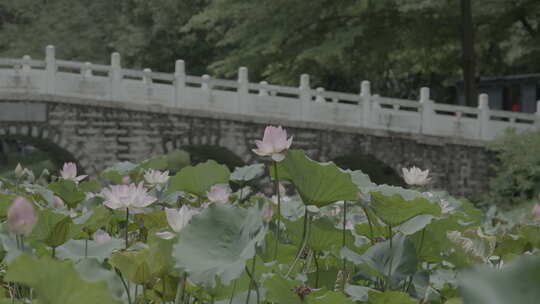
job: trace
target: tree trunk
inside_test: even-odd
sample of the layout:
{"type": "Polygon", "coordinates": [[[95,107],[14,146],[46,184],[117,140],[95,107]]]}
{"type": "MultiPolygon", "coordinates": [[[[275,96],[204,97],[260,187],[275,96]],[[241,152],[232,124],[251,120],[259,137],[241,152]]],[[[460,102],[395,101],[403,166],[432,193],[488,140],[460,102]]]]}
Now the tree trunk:
{"type": "Polygon", "coordinates": [[[477,106],[477,95],[476,72],[476,59],[474,47],[474,27],[472,17],[471,0],[461,0],[462,22],[462,63],[464,87],[465,104],[469,106],[477,106]]]}

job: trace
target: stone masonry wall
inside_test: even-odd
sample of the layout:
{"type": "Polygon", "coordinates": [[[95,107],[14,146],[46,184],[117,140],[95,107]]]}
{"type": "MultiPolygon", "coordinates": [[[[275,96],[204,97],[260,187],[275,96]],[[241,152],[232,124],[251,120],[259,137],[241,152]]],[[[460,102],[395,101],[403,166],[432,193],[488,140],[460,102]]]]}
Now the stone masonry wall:
{"type": "Polygon", "coordinates": [[[19,96],[12,99],[22,103],[46,104],[46,121],[0,121],[0,135],[21,135],[42,138],[55,143],[72,154],[88,174],[95,175],[106,167],[118,161],[137,161],[187,145],[209,144],[223,146],[250,163],[261,160],[250,151],[254,146],[254,140],[262,137],[264,127],[268,124],[283,124],[294,138],[293,148],[302,149],[314,159],[325,161],[351,153],[369,154],[382,161],[400,174],[401,168],[414,165],[432,170],[433,187],[447,190],[456,195],[469,195],[486,190],[489,173],[489,165],[493,160],[493,156],[477,143],[451,141],[447,139],[387,132],[378,132],[357,128],[341,128],[333,126],[284,121],[274,121],[262,118],[244,117],[227,114],[219,115],[201,112],[148,106],[85,100],[63,100],[51,97],[19,96]]]}

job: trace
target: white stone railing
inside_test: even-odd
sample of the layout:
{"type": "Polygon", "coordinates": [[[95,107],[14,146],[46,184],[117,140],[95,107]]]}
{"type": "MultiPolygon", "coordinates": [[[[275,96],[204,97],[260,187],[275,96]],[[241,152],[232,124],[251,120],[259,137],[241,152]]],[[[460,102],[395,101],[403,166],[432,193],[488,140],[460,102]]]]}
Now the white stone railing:
{"type": "Polygon", "coordinates": [[[110,66],[55,59],[55,47],[47,46],[45,60],[33,60],[28,55],[20,59],[0,59],[0,92],[31,93],[130,102],[142,104],[240,114],[258,117],[327,123],[336,125],[478,140],[490,140],[503,133],[504,129],[511,127],[520,131],[536,127],[540,122],[540,101],[537,105],[537,114],[531,114],[490,110],[486,93],[480,95],[478,108],[435,103],[429,98],[429,88],[421,88],[419,101],[389,98],[371,94],[369,81],[362,81],[360,94],[355,94],[325,91],[321,88],[314,89],[310,87],[309,76],[305,74],[300,77],[300,87],[289,87],[272,85],[265,82],[249,83],[247,68],[240,67],[237,81],[210,78],[209,74],[201,77],[186,75],[183,60],[176,61],[174,74],[152,72],[150,69],[134,70],[121,68],[119,53],[112,53],[110,66]]]}

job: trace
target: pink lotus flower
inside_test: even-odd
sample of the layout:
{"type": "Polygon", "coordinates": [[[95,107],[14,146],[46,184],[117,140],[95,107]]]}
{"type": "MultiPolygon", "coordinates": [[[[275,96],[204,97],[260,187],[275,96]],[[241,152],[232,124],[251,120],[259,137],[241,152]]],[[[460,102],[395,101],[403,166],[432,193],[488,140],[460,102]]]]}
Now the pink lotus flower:
{"type": "Polygon", "coordinates": [[[278,162],[282,161],[285,157],[284,152],[289,149],[292,143],[293,137],[291,136],[288,140],[286,131],[280,126],[276,127],[272,126],[267,126],[264,132],[263,140],[256,140],[257,149],[251,150],[255,153],[260,156],[270,156],[274,161],[278,162]]]}
{"type": "Polygon", "coordinates": [[[53,197],[53,204],[54,208],[61,208],[65,207],[65,204],[63,200],[59,197],[55,195],[53,197]]]}
{"type": "Polygon", "coordinates": [[[38,218],[32,205],[27,199],[21,196],[17,196],[14,200],[8,210],[7,215],[7,220],[10,231],[19,235],[23,235],[27,236],[31,233],[33,228],[37,224],[38,218]]]}
{"type": "Polygon", "coordinates": [[[20,165],[22,164],[18,163],[14,171],[14,173],[17,178],[21,178],[24,174],[24,168],[20,165]]]}
{"type": "Polygon", "coordinates": [[[122,184],[126,185],[131,183],[131,178],[128,176],[124,176],[122,179],[122,184]]]}
{"type": "Polygon", "coordinates": [[[76,164],[72,162],[67,162],[69,163],[64,163],[63,168],[60,172],[61,177],[66,180],[71,180],[75,182],[76,183],[78,183],[87,177],[87,175],[85,175],[77,176],[77,168],[76,164]]]}
{"type": "Polygon", "coordinates": [[[92,236],[93,240],[97,243],[103,243],[109,241],[111,238],[109,234],[105,231],[101,230],[98,230],[94,232],[92,236]]]}
{"type": "Polygon", "coordinates": [[[426,170],[422,171],[422,170],[418,168],[413,166],[413,167],[409,169],[403,168],[402,169],[403,176],[405,181],[408,185],[416,185],[421,186],[426,185],[429,181],[430,183],[431,178],[428,177],[429,173],[429,170],[426,170]]]}
{"type": "Polygon", "coordinates": [[[148,206],[157,200],[155,198],[148,194],[142,182],[137,185],[133,184],[127,185],[113,185],[101,191],[101,195],[105,198],[104,204],[111,209],[116,209],[125,210],[126,208],[133,213],[141,213],[143,208],[148,206]]]}
{"type": "Polygon", "coordinates": [[[221,185],[215,185],[210,188],[210,191],[207,191],[207,197],[210,202],[219,203],[227,203],[229,202],[229,198],[230,192],[227,188],[221,185]]]}
{"type": "Polygon", "coordinates": [[[166,215],[168,223],[172,229],[176,232],[180,232],[190,221],[193,216],[200,213],[196,210],[191,208],[184,204],[179,210],[177,209],[165,208],[166,215]]]}
{"type": "Polygon", "coordinates": [[[263,220],[268,223],[269,222],[271,221],[273,216],[274,212],[270,205],[266,204],[264,207],[263,212],[263,220]]]}
{"type": "Polygon", "coordinates": [[[144,174],[144,178],[148,183],[152,185],[163,184],[167,183],[169,179],[169,171],[166,171],[162,172],[158,170],[149,170],[144,174]]]}
{"type": "Polygon", "coordinates": [[[536,204],[533,206],[532,213],[535,219],[540,220],[540,205],[538,204],[536,204]]]}

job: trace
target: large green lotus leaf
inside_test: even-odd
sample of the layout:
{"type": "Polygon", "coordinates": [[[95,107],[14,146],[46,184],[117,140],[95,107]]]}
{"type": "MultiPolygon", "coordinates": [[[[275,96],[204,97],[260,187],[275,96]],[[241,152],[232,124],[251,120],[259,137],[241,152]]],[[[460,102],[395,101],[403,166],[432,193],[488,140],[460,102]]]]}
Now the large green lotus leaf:
{"type": "Polygon", "coordinates": [[[395,230],[399,231],[404,234],[407,235],[411,235],[416,233],[424,228],[434,220],[436,218],[432,215],[426,214],[422,214],[412,218],[398,226],[395,227],[395,230]]]}
{"type": "Polygon", "coordinates": [[[113,217],[112,213],[103,205],[100,205],[88,211],[78,218],[74,219],[74,223],[79,224],[83,227],[83,230],[92,233],[97,230],[103,227],[107,226],[113,217]]]}
{"type": "Polygon", "coordinates": [[[166,170],[168,166],[168,160],[166,156],[159,155],[161,156],[155,156],[149,159],[143,161],[139,164],[138,168],[144,170],[151,170],[149,169],[158,170],[166,170]]]}
{"type": "MultiPolygon", "coordinates": [[[[324,217],[312,221],[310,224],[310,230],[308,242],[308,247],[313,250],[320,252],[326,251],[330,251],[338,249],[337,254],[342,247],[343,239],[343,230],[336,228],[336,226],[328,217],[324,217]]],[[[303,219],[294,222],[283,220],[287,227],[287,235],[292,242],[298,246],[300,246],[303,230],[303,219]]],[[[346,245],[352,246],[354,243],[354,237],[350,231],[346,229],[345,234],[346,245]]]]}
{"type": "Polygon", "coordinates": [[[54,192],[40,185],[36,184],[29,184],[27,183],[23,185],[26,190],[28,193],[32,193],[33,195],[36,199],[36,201],[40,201],[42,200],[46,202],[48,206],[52,208],[54,204],[54,192]]]}
{"type": "Polygon", "coordinates": [[[129,175],[131,171],[135,170],[137,167],[137,165],[133,163],[126,161],[122,162],[120,162],[113,165],[113,166],[109,167],[106,169],[100,174],[103,178],[108,180],[116,184],[122,184],[122,178],[125,176],[129,175]]]}
{"type": "Polygon", "coordinates": [[[245,261],[255,255],[255,245],[263,240],[266,232],[262,219],[262,208],[256,205],[248,209],[241,208],[227,204],[212,204],[199,215],[192,218],[191,222],[180,233],[177,244],[173,247],[173,255],[177,267],[185,270],[189,275],[189,280],[197,284],[215,286],[214,276],[218,276],[223,284],[228,284],[232,280],[236,278],[244,271],[245,261]]]}
{"type": "Polygon", "coordinates": [[[375,214],[386,224],[390,226],[398,226],[415,217],[422,214],[427,214],[436,216],[440,216],[440,208],[438,204],[433,203],[422,197],[419,197],[409,200],[405,198],[399,193],[391,195],[386,195],[380,192],[370,192],[371,196],[371,207],[375,214]]]}
{"type": "Polygon", "coordinates": [[[98,243],[92,240],[70,240],[56,249],[56,256],[61,259],[68,259],[76,261],[87,258],[94,258],[101,262],[105,259],[110,257],[113,251],[122,249],[125,245],[125,241],[121,239],[111,238],[110,240],[100,243],[98,243]]]}
{"type": "Polygon", "coordinates": [[[96,180],[88,180],[81,182],[79,185],[79,189],[84,192],[90,192],[97,193],[101,191],[102,187],[102,185],[100,181],[96,180]]]}
{"type": "Polygon", "coordinates": [[[264,164],[255,164],[247,166],[238,167],[232,172],[230,176],[230,180],[238,184],[244,184],[254,179],[263,175],[264,173],[264,168],[265,168],[264,164]]]}
{"type": "Polygon", "coordinates": [[[368,193],[369,191],[377,186],[376,184],[372,182],[368,175],[364,173],[360,170],[355,170],[353,171],[349,170],[345,170],[351,177],[353,183],[363,192],[368,193]]]}
{"type": "Polygon", "coordinates": [[[130,281],[137,284],[144,284],[148,282],[152,277],[152,269],[148,262],[148,255],[146,250],[141,251],[132,251],[116,252],[110,257],[109,262],[112,266],[120,270],[123,275],[130,281]]]}
{"type": "Polygon", "coordinates": [[[392,281],[396,283],[403,279],[413,275],[416,271],[417,263],[417,259],[415,247],[408,239],[408,238],[400,233],[396,233],[392,240],[392,247],[390,250],[390,240],[378,243],[367,249],[363,255],[358,255],[348,248],[344,248],[341,253],[343,257],[357,265],[365,272],[372,276],[386,278],[390,272],[392,281]]]}
{"type": "Polygon", "coordinates": [[[383,293],[375,291],[369,291],[369,298],[368,303],[371,304],[415,304],[418,302],[411,298],[408,294],[396,291],[387,291],[383,293]]]}
{"type": "Polygon", "coordinates": [[[182,169],[170,179],[168,193],[171,193],[177,191],[182,191],[194,194],[200,197],[205,197],[207,192],[213,185],[220,184],[227,184],[229,181],[230,170],[225,166],[219,164],[212,160],[210,160],[204,163],[201,163],[195,166],[189,166],[182,169]]]}
{"type": "Polygon", "coordinates": [[[50,183],[47,188],[52,191],[63,200],[69,207],[73,207],[77,205],[81,201],[85,199],[85,193],[79,190],[74,182],[70,180],[61,180],[56,182],[50,183]]]}
{"type": "Polygon", "coordinates": [[[13,201],[16,197],[16,195],[0,193],[0,219],[2,219],[6,218],[7,215],[7,211],[11,205],[13,201]]]}
{"type": "MultiPolygon", "coordinates": [[[[354,200],[358,191],[357,186],[353,183],[350,175],[337,167],[334,163],[321,164],[308,158],[303,151],[297,150],[289,150],[285,159],[278,164],[278,178],[291,181],[295,186],[305,205],[315,205],[321,207],[342,200],[354,200]]],[[[274,177],[273,170],[269,170],[274,177]]]]}
{"type": "Polygon", "coordinates": [[[112,296],[116,299],[121,300],[127,301],[127,296],[123,285],[118,275],[114,272],[110,270],[105,268],[102,264],[95,259],[85,259],[78,262],[74,265],[76,269],[80,276],[84,281],[89,282],[106,281],[112,296]]]}
{"type": "Polygon", "coordinates": [[[296,280],[290,280],[281,276],[277,274],[269,278],[264,281],[264,287],[267,292],[267,300],[274,303],[299,304],[305,303],[301,299],[294,291],[294,287],[302,283],[296,280]]]}
{"type": "Polygon", "coordinates": [[[313,304],[330,304],[328,303],[337,304],[354,304],[355,302],[350,298],[341,292],[332,291],[325,288],[322,288],[313,292],[305,297],[305,301],[302,303],[313,304]]]}
{"type": "MultiPolygon", "coordinates": [[[[296,256],[298,249],[295,245],[281,243],[277,246],[279,251],[277,257],[277,262],[280,264],[291,264],[296,256]]],[[[261,258],[266,262],[275,261],[276,241],[276,235],[272,232],[268,232],[265,238],[264,244],[264,249],[262,253],[261,258]]]]}
{"type": "Polygon", "coordinates": [[[83,280],[70,261],[61,262],[45,257],[40,259],[36,259],[23,255],[9,265],[7,273],[5,277],[6,280],[24,284],[33,289],[39,303],[46,304],[71,303],[86,304],[120,304],[121,302],[114,299],[109,290],[107,282],[103,281],[88,282],[83,280]]]}
{"type": "Polygon", "coordinates": [[[346,283],[344,291],[351,296],[351,299],[355,301],[366,302],[368,298],[368,292],[373,289],[368,287],[355,285],[347,284],[346,283]]]}
{"type": "Polygon", "coordinates": [[[535,304],[539,303],[540,295],[540,257],[524,256],[507,265],[501,270],[484,267],[463,273],[460,277],[460,288],[464,304],[506,304],[510,303],[531,304],[535,304]]]}
{"type": "Polygon", "coordinates": [[[38,222],[32,231],[30,238],[42,241],[47,245],[51,247],[58,247],[77,234],[81,231],[81,226],[73,223],[70,217],[63,214],[57,213],[49,209],[46,209],[39,213],[39,217],[38,222]]]}

